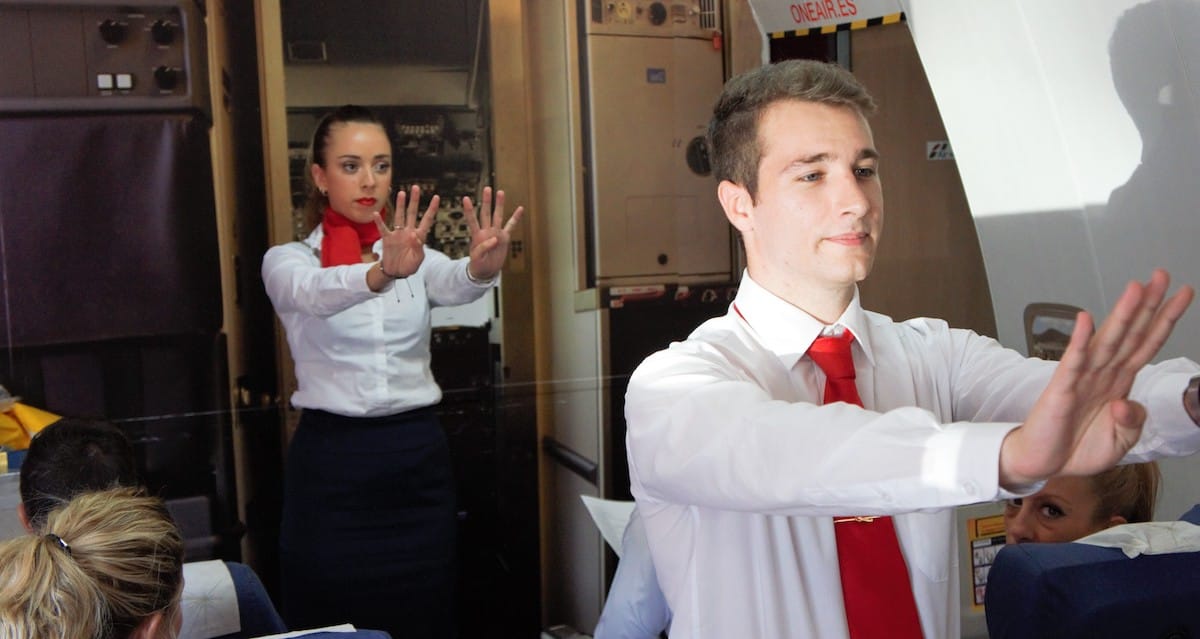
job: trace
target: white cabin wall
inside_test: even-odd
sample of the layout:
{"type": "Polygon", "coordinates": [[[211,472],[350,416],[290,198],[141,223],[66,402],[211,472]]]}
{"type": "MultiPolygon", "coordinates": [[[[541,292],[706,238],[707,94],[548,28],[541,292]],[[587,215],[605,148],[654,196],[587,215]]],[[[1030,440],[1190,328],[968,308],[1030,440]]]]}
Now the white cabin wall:
{"type": "MultiPolygon", "coordinates": [[[[906,0],[902,3],[952,143],[979,235],[992,293],[999,339],[1010,347],[1025,351],[1023,312],[1029,302],[1057,302],[1078,305],[1102,317],[1130,279],[1145,279],[1155,265],[1167,268],[1178,283],[1200,284],[1200,254],[1192,245],[1200,233],[1200,180],[1200,117],[1196,71],[1200,70],[1200,46],[1193,35],[1200,26],[1200,4],[1194,0],[1062,0],[1052,3],[1035,0],[906,0]]],[[[1164,462],[1165,482],[1156,517],[1174,520],[1200,497],[1200,459],[1190,458],[1164,462]]],[[[1200,310],[1194,309],[1180,322],[1159,358],[1182,356],[1200,360],[1200,310]]]]}

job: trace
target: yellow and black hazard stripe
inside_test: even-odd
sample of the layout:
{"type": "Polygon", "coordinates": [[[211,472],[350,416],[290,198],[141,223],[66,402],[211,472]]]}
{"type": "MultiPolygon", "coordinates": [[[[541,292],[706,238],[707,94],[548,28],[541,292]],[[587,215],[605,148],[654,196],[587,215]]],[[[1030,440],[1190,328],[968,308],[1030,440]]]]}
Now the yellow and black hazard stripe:
{"type": "Polygon", "coordinates": [[[805,30],[785,31],[772,33],[768,36],[773,39],[835,33],[839,31],[857,30],[871,26],[894,24],[905,21],[905,14],[902,12],[864,20],[855,21],[833,25],[826,25],[805,30]]]}

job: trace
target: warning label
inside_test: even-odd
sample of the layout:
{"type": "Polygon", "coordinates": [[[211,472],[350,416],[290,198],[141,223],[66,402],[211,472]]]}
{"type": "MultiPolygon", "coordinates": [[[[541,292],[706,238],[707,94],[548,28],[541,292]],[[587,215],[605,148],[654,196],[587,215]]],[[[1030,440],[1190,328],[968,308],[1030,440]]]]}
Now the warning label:
{"type": "Polygon", "coordinates": [[[926,159],[932,161],[937,160],[954,160],[954,154],[949,141],[926,141],[926,159]]]}
{"type": "Polygon", "coordinates": [[[970,546],[970,560],[972,568],[972,586],[973,594],[972,609],[979,611],[983,610],[988,574],[998,552],[1005,545],[1005,533],[1003,515],[996,515],[967,520],[968,539],[970,546]]]}

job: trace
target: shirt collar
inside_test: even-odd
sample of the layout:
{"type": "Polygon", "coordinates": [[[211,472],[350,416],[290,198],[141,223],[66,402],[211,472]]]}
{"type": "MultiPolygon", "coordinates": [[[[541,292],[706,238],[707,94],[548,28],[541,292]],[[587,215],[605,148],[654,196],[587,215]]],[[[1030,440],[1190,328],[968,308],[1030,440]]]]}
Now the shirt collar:
{"type": "Polygon", "coordinates": [[[838,328],[849,329],[870,363],[874,364],[870,338],[869,324],[865,312],[861,306],[859,292],[856,286],[852,300],[834,324],[827,326],[806,312],[768,291],[744,272],[734,304],[737,313],[758,337],[762,344],[775,354],[786,368],[791,369],[806,352],[814,340],[824,332],[832,334],[840,332],[838,328]]]}

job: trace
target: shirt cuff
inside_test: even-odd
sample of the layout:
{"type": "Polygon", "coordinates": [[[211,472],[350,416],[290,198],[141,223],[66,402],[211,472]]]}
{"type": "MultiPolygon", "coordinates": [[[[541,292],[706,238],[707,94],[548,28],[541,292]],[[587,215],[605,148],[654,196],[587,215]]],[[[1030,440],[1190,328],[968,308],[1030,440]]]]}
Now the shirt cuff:
{"type": "Polygon", "coordinates": [[[464,271],[468,282],[480,288],[489,288],[493,286],[500,277],[500,273],[498,272],[488,279],[476,279],[470,274],[469,259],[464,267],[464,271]]]}
{"type": "Polygon", "coordinates": [[[369,276],[370,270],[379,268],[377,262],[366,262],[359,264],[349,265],[352,274],[349,283],[351,290],[373,296],[381,295],[388,291],[392,290],[397,280],[389,278],[389,281],[377,291],[371,290],[367,282],[369,276]]]}
{"type": "Polygon", "coordinates": [[[1147,397],[1141,398],[1150,418],[1156,421],[1195,427],[1195,423],[1187,412],[1183,402],[1183,394],[1195,373],[1189,372],[1171,372],[1155,380],[1146,390],[1147,397]]]}
{"type": "Polygon", "coordinates": [[[943,427],[940,433],[931,439],[927,447],[923,463],[927,476],[936,483],[940,483],[949,496],[957,495],[965,503],[975,503],[1007,498],[1017,491],[1024,491],[1029,485],[1005,489],[999,485],[999,460],[1004,438],[1020,424],[1000,422],[951,423],[943,427]]]}

